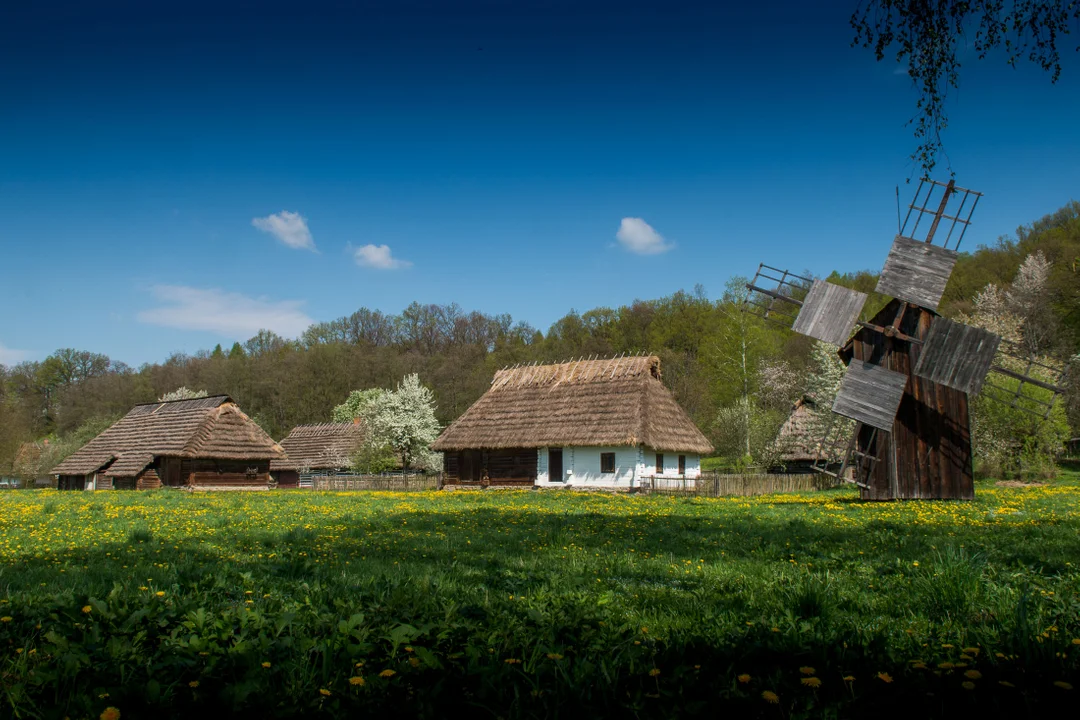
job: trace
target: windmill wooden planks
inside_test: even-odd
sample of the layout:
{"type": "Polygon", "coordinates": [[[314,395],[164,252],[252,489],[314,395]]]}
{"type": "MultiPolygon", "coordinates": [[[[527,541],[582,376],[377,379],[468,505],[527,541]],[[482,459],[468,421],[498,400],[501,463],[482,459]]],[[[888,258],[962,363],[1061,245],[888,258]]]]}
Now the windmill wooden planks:
{"type": "Polygon", "coordinates": [[[934,319],[923,345],[914,373],[918,376],[969,394],[979,393],[990,369],[1001,339],[997,334],[981,329],[939,317],[934,319]]]}
{"type": "Polygon", "coordinates": [[[891,432],[894,420],[906,387],[908,378],[906,374],[895,372],[868,362],[853,360],[847,369],[833,405],[833,411],[839,414],[887,432],[891,432]]]}
{"type": "Polygon", "coordinates": [[[839,346],[846,342],[867,298],[866,294],[819,280],[815,280],[792,327],[793,331],[839,346]]]}
{"type": "Polygon", "coordinates": [[[889,253],[876,288],[877,292],[936,311],[958,256],[956,252],[901,236],[897,236],[889,253]]]}

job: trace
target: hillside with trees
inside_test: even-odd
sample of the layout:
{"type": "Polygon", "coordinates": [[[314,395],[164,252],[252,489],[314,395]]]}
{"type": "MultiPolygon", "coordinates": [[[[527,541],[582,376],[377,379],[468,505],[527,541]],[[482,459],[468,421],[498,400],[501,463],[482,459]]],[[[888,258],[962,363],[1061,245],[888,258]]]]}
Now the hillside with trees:
{"type": "MultiPolygon", "coordinates": [[[[490,315],[450,305],[410,305],[399,316],[362,308],[348,316],[312,325],[295,341],[264,330],[245,342],[187,355],[177,353],[160,362],[133,368],[100,354],[66,348],[41,361],[0,368],[0,475],[38,476],[135,404],[191,388],[229,395],[272,436],[280,439],[296,424],[330,421],[339,405],[364,399],[353,391],[393,390],[412,374],[433,393],[438,424],[446,426],[483,393],[495,371],[509,364],[647,352],[660,355],[664,382],[718,449],[718,454],[734,464],[768,460],[771,440],[793,404],[815,381],[823,362],[812,341],[741,312],[745,278],[731,278],[718,298],[710,300],[703,287],[625,306],[568,312],[544,333],[507,315],[490,315]]],[[[1080,203],[1074,202],[990,246],[962,255],[946,292],[941,312],[980,324],[1007,322],[1030,353],[1064,365],[1080,351],[1080,203]]],[[[1075,382],[1048,443],[1052,446],[1080,425],[1080,390],[1075,382]]],[[[832,281],[871,293],[877,276],[866,271],[831,275],[832,281]]],[[[998,445],[998,465],[1019,447],[1015,438],[998,445]]],[[[864,313],[868,316],[882,306],[884,298],[872,297],[864,313]]],[[[997,422],[1011,433],[1029,432],[1029,426],[997,422]]]]}

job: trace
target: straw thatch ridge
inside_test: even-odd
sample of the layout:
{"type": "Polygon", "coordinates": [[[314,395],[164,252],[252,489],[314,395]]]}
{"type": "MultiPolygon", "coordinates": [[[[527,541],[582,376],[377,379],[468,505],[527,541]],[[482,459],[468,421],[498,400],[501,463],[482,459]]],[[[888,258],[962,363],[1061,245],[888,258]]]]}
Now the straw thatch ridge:
{"type": "Polygon", "coordinates": [[[286,458],[271,461],[270,471],[295,470],[318,470],[339,469],[348,466],[350,456],[356,452],[365,440],[366,434],[364,426],[358,423],[323,423],[297,426],[280,443],[287,454],[286,458]]]}
{"type": "Polygon", "coordinates": [[[846,438],[832,438],[828,452],[823,454],[822,449],[823,433],[819,423],[814,423],[814,416],[817,406],[813,398],[805,395],[793,404],[791,414],[779,430],[775,442],[779,452],[778,459],[783,463],[805,463],[822,460],[824,456],[834,457],[842,454],[846,448],[846,438]]]}
{"type": "Polygon", "coordinates": [[[580,360],[548,365],[532,365],[503,369],[496,374],[488,391],[444,431],[432,446],[436,451],[573,446],[646,446],[660,451],[710,453],[713,447],[661,382],[659,357],[652,355],[604,359],[580,360]]]}
{"type": "Polygon", "coordinates": [[[204,398],[151,403],[137,405],[124,417],[67,458],[49,472],[54,475],[88,475],[101,469],[115,459],[104,474],[112,476],[135,476],[158,456],[228,460],[268,460],[284,457],[284,450],[276,443],[226,395],[204,398]]]}

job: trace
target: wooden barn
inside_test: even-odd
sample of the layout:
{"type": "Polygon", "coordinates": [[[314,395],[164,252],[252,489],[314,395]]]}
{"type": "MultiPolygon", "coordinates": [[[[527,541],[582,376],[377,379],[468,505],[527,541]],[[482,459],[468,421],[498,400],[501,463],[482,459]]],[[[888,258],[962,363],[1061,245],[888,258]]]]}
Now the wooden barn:
{"type": "Polygon", "coordinates": [[[869,464],[869,476],[860,491],[863,499],[929,499],[933,498],[970,499],[974,497],[973,465],[968,398],[966,393],[913,374],[923,346],[896,337],[897,332],[921,341],[926,338],[936,312],[898,300],[892,300],[869,323],[887,332],[863,327],[838,352],[847,365],[857,361],[869,362],[909,376],[890,432],[876,432],[865,424],[860,432],[855,450],[860,461],[869,464]]]}
{"type": "Polygon", "coordinates": [[[212,397],[137,405],[125,416],[66,459],[50,472],[57,477],[57,488],[66,490],[119,489],[147,489],[165,486],[195,489],[268,489],[271,462],[286,457],[282,447],[276,443],[226,395],[212,397]]]}
{"type": "Polygon", "coordinates": [[[661,382],[659,358],[653,355],[599,360],[587,360],[504,369],[496,374],[487,392],[441,434],[431,448],[444,453],[445,484],[568,486],[634,489],[647,479],[662,478],[693,480],[700,475],[700,455],[712,452],[712,446],[661,382]]]}
{"type": "Polygon", "coordinates": [[[280,443],[288,456],[272,461],[269,468],[278,488],[295,488],[300,485],[301,475],[316,474],[332,474],[349,470],[352,456],[362,445],[366,437],[364,427],[359,422],[347,423],[325,423],[296,426],[280,443]]]}

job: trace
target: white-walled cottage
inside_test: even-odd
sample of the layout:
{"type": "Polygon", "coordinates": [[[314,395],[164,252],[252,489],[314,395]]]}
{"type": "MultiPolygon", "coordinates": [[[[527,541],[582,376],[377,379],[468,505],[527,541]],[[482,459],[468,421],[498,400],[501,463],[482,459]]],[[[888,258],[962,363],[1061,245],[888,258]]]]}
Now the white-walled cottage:
{"type": "Polygon", "coordinates": [[[551,487],[566,486],[632,489],[659,477],[693,482],[700,474],[700,456],[712,452],[712,446],[661,382],[659,358],[653,355],[599,360],[582,360],[557,364],[516,367],[497,372],[488,391],[440,435],[432,449],[443,452],[446,484],[533,485],[551,487]]]}

